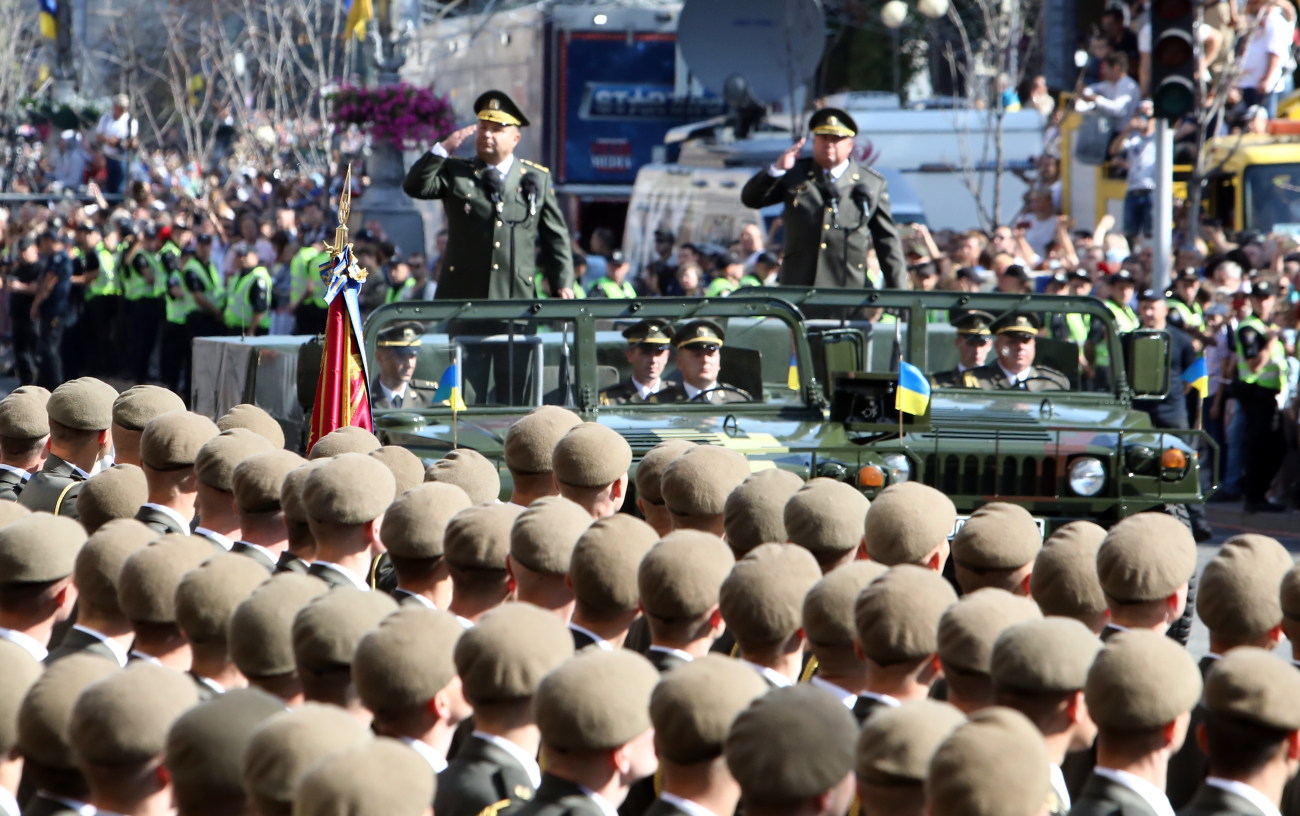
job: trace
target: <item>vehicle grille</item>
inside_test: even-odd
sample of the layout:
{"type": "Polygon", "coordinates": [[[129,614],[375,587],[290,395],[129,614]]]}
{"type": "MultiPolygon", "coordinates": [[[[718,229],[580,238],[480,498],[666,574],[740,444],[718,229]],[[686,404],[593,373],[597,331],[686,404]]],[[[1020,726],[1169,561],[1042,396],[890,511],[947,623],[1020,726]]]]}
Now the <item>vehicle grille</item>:
{"type": "MultiPolygon", "coordinates": [[[[653,431],[621,431],[620,433],[634,450],[646,450],[666,441],[680,439],[699,444],[718,444],[722,434],[687,430],[677,431],[670,429],[660,429],[653,431]]],[[[747,435],[742,432],[730,438],[747,438],[747,435]]]]}
{"type": "Polygon", "coordinates": [[[1053,497],[1059,494],[1059,472],[1057,460],[1053,457],[1041,457],[1005,455],[949,454],[930,454],[925,456],[923,478],[924,483],[952,496],[957,494],[1008,497],[1053,497]]]}

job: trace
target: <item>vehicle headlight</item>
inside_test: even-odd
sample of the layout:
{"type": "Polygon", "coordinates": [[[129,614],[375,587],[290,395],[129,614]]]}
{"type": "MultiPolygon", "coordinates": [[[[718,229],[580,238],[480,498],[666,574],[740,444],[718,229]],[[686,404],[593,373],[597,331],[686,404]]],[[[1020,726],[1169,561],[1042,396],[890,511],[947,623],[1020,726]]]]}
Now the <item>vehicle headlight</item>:
{"type": "Polygon", "coordinates": [[[909,481],[911,473],[911,461],[902,453],[889,453],[881,457],[888,471],[890,484],[909,481]]]}
{"type": "Polygon", "coordinates": [[[1090,497],[1099,493],[1104,485],[1106,477],[1104,467],[1100,460],[1093,457],[1081,457],[1072,462],[1068,471],[1068,482],[1072,490],[1080,496],[1090,497]]]}

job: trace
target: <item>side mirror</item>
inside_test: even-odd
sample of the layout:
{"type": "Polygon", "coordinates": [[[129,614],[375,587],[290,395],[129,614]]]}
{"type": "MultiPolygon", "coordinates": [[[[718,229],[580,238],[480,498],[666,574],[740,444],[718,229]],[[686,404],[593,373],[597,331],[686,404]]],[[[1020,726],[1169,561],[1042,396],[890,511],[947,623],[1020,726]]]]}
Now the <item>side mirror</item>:
{"type": "Polygon", "coordinates": [[[1170,359],[1170,338],[1164,330],[1138,329],[1121,336],[1124,352],[1129,385],[1134,399],[1163,399],[1169,391],[1170,359]]]}

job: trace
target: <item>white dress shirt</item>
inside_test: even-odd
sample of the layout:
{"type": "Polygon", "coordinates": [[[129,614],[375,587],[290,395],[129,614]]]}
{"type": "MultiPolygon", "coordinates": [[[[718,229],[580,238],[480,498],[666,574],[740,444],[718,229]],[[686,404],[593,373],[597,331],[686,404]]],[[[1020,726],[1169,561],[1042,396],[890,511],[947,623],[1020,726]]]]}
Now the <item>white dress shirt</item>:
{"type": "Polygon", "coordinates": [[[1049,763],[1049,778],[1052,789],[1056,794],[1064,810],[1068,813],[1072,806],[1072,802],[1063,772],[1060,766],[1054,763],[1049,763]]]}
{"type": "Polygon", "coordinates": [[[184,519],[176,510],[157,503],[148,502],[142,506],[147,507],[157,510],[176,522],[187,534],[190,529],[190,520],[184,519]]]}
{"type": "Polygon", "coordinates": [[[753,669],[766,679],[774,686],[778,688],[790,687],[794,685],[794,681],[785,675],[770,668],[755,663],[742,658],[740,661],[753,669]]]}
{"type": "Polygon", "coordinates": [[[0,628],[0,639],[7,640],[14,643],[24,649],[38,662],[43,662],[48,654],[48,649],[36,640],[25,633],[12,629],[0,628]]]}
{"type": "Polygon", "coordinates": [[[693,801],[666,792],[660,793],[660,799],[666,803],[674,806],[691,816],[719,816],[719,815],[693,801]]]}
{"type": "Polygon", "coordinates": [[[1097,775],[1117,783],[1135,792],[1152,810],[1158,816],[1175,816],[1175,812],[1170,804],[1164,791],[1147,781],[1131,773],[1121,770],[1097,766],[1093,770],[1097,775]]]}
{"type": "Polygon", "coordinates": [[[674,648],[656,645],[650,645],[648,651],[655,651],[675,656],[687,662],[693,662],[696,657],[682,650],[674,648]]]}
{"type": "Polygon", "coordinates": [[[336,563],[319,560],[312,563],[330,568],[347,578],[355,587],[361,590],[368,590],[371,588],[362,579],[351,570],[336,563]]]}
{"type": "Polygon", "coordinates": [[[128,661],[128,653],[118,642],[98,631],[75,623],[72,629],[80,631],[101,642],[113,653],[118,662],[121,667],[125,667],[128,661]]]}
{"type": "Polygon", "coordinates": [[[400,740],[418,753],[430,766],[434,770],[435,774],[439,774],[447,768],[448,763],[445,757],[441,756],[430,746],[421,740],[403,737],[400,740]]]}
{"type": "Polygon", "coordinates": [[[30,479],[32,474],[28,471],[17,467],[1,463],[0,464],[0,470],[11,472],[18,476],[23,484],[24,484],[30,479]]]}
{"type": "Polygon", "coordinates": [[[234,542],[229,537],[202,526],[196,526],[194,533],[214,541],[227,551],[231,550],[234,542]]]}
{"type": "Polygon", "coordinates": [[[541,770],[538,762],[518,745],[502,737],[481,731],[475,729],[471,736],[481,739],[494,745],[507,753],[521,765],[535,789],[541,785],[541,770]]]}
{"type": "Polygon", "coordinates": [[[613,651],[613,647],[604,639],[590,630],[575,623],[571,622],[567,626],[572,630],[582,634],[592,639],[595,646],[604,651],[613,651]]]}
{"type": "Polygon", "coordinates": [[[810,684],[828,691],[843,703],[848,709],[852,710],[857,702],[857,695],[845,689],[818,676],[814,675],[809,680],[810,684]]]}
{"type": "Polygon", "coordinates": [[[1265,816],[1281,816],[1279,809],[1265,795],[1255,788],[1239,781],[1214,776],[1210,776],[1205,779],[1205,784],[1237,795],[1251,803],[1265,816]]]}

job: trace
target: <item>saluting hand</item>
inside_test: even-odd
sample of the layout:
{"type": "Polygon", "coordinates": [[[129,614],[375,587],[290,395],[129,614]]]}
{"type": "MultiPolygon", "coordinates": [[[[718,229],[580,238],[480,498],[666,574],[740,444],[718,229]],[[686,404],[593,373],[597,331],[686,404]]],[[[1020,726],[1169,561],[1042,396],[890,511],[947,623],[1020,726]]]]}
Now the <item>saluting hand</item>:
{"type": "Polygon", "coordinates": [[[778,170],[787,171],[792,169],[806,140],[806,137],[800,139],[778,157],[773,166],[778,170]]]}
{"type": "Polygon", "coordinates": [[[476,132],[477,128],[477,124],[471,124],[454,132],[442,140],[441,145],[448,154],[454,154],[463,142],[476,132]]]}

